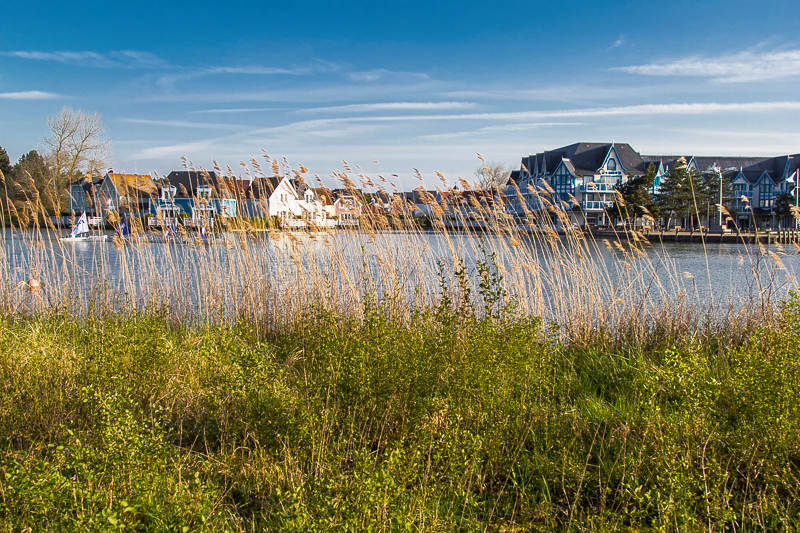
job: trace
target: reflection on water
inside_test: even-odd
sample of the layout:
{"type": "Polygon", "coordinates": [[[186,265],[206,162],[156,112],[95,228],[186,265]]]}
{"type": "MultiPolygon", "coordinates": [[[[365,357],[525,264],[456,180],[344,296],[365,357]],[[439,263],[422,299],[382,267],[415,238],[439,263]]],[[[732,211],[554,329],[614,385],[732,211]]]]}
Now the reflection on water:
{"type": "Polygon", "coordinates": [[[40,236],[6,229],[3,235],[3,269],[7,291],[32,277],[40,277],[59,294],[80,298],[81,292],[101,288],[144,301],[157,297],[169,302],[208,308],[218,300],[238,298],[242,291],[257,294],[259,286],[285,291],[324,286],[326,290],[381,291],[394,286],[415,294],[437,292],[443,283],[457,284],[453,274],[462,265],[469,274],[476,274],[478,261],[493,254],[506,280],[508,293],[551,303],[558,291],[562,306],[570,305],[563,292],[599,291],[602,301],[623,301],[640,298],[646,292],[654,303],[683,295],[701,303],[711,301],[744,302],[755,294],[772,299],[785,295],[788,289],[795,287],[800,258],[794,246],[729,244],[669,243],[643,245],[643,253],[633,253],[628,243],[582,241],[579,247],[562,240],[545,243],[536,239],[458,234],[378,232],[227,234],[220,243],[124,244],[109,242],[59,242],[55,236],[40,236]]]}

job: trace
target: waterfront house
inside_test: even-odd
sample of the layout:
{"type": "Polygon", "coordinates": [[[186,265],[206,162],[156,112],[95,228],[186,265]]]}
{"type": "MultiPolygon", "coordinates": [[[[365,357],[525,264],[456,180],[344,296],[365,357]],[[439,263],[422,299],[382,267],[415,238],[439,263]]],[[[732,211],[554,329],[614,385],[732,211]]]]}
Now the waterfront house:
{"type": "Polygon", "coordinates": [[[286,177],[262,177],[252,180],[247,191],[245,202],[242,211],[246,216],[255,217],[276,217],[284,226],[293,227],[303,227],[309,224],[320,226],[333,225],[333,221],[328,221],[325,208],[325,199],[314,189],[309,187],[299,180],[293,180],[286,177]]]}
{"type": "Polygon", "coordinates": [[[164,224],[171,225],[179,221],[188,226],[212,226],[216,217],[228,217],[232,218],[236,216],[236,199],[226,180],[217,176],[215,172],[201,171],[173,171],[161,181],[158,196],[150,201],[149,212],[152,216],[147,224],[152,226],[164,224]]]}
{"type": "Polygon", "coordinates": [[[542,216],[547,212],[560,211],[566,214],[573,224],[603,225],[611,223],[606,211],[613,205],[615,186],[622,183],[630,175],[638,176],[646,173],[646,166],[642,156],[625,143],[592,143],[580,142],[560,148],[524,157],[519,172],[513,172],[505,192],[506,208],[511,215],[522,216],[529,213],[542,216]]]}
{"type": "Polygon", "coordinates": [[[128,174],[115,173],[111,171],[104,176],[98,187],[97,197],[106,219],[109,213],[117,213],[123,210],[128,216],[141,217],[149,210],[150,200],[158,195],[158,189],[152,178],[148,175],[128,174]]]}
{"type": "MultiPolygon", "coordinates": [[[[695,156],[642,156],[646,163],[657,164],[656,183],[660,187],[661,180],[666,178],[678,159],[683,158],[687,164],[687,169],[701,175],[715,178],[720,175],[732,184],[733,195],[722,199],[723,203],[731,213],[737,226],[742,229],[750,229],[754,227],[764,230],[777,228],[779,220],[776,216],[775,207],[775,198],[782,193],[791,194],[795,183],[793,177],[800,166],[800,155],[786,155],[774,157],[718,156],[695,156]]],[[[658,197],[658,187],[654,186],[650,193],[658,197]]],[[[709,226],[717,225],[716,221],[708,221],[709,226]]]]}
{"type": "Polygon", "coordinates": [[[100,211],[96,196],[99,185],[102,181],[102,177],[87,174],[70,185],[68,191],[69,211],[74,214],[79,214],[86,212],[88,216],[97,216],[100,211]]]}
{"type": "Polygon", "coordinates": [[[793,188],[793,179],[800,166],[800,155],[787,155],[775,157],[745,157],[677,155],[655,156],[648,155],[642,156],[627,143],[588,143],[582,142],[524,157],[519,169],[512,172],[509,184],[505,191],[506,211],[515,216],[533,215],[559,222],[559,217],[553,215],[560,211],[571,223],[583,225],[605,225],[613,223],[608,213],[614,202],[614,189],[632,176],[643,176],[651,164],[655,165],[655,179],[649,193],[657,200],[663,182],[680,159],[685,160],[688,171],[705,176],[721,175],[732,183],[735,190],[734,198],[723,198],[723,202],[733,214],[740,228],[758,227],[764,229],[776,227],[775,198],[782,193],[790,193],[793,188]]]}

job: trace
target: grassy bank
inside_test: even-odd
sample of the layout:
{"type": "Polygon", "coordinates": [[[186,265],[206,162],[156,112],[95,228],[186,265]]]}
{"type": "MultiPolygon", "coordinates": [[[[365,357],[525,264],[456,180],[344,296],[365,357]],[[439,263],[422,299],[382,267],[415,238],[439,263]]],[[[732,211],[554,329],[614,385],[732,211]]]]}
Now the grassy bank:
{"type": "Polygon", "coordinates": [[[408,323],[391,319],[391,306],[367,301],[360,321],[320,307],[289,327],[267,332],[247,322],[226,326],[178,326],[158,314],[97,318],[58,316],[0,320],[0,530],[245,531],[267,529],[286,531],[526,531],[577,530],[607,531],[796,530],[800,521],[800,419],[800,301],[794,297],[784,305],[774,325],[739,336],[722,326],[680,335],[655,328],[627,336],[623,327],[567,343],[557,326],[513,312],[480,313],[467,303],[444,297],[437,306],[419,309],[408,323]]]}

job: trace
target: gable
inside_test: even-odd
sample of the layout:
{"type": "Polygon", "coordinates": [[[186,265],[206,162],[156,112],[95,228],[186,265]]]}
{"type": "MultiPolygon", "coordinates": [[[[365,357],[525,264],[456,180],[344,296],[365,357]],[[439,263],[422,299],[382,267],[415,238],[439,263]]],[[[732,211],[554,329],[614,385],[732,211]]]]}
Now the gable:
{"type": "Polygon", "coordinates": [[[742,185],[747,185],[751,183],[745,178],[745,177],[741,171],[740,171],[732,181],[732,184],[737,185],[737,184],[742,185]]]}
{"type": "Polygon", "coordinates": [[[613,144],[612,145],[606,155],[602,164],[597,170],[598,172],[612,174],[628,172],[624,167],[617,151],[613,144]]]}

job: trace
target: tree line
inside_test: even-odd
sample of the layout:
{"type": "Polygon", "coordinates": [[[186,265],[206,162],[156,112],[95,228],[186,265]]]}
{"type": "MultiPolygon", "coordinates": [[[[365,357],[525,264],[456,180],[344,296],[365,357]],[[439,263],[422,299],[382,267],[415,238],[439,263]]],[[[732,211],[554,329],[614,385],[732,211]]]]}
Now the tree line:
{"type": "Polygon", "coordinates": [[[39,150],[34,149],[22,155],[16,163],[12,164],[6,150],[0,145],[0,198],[3,204],[4,217],[17,224],[25,226],[34,221],[42,221],[45,217],[69,214],[69,185],[84,176],[94,174],[107,166],[111,159],[112,144],[99,113],[90,113],[66,107],[47,119],[47,133],[39,150]]]}

